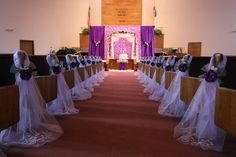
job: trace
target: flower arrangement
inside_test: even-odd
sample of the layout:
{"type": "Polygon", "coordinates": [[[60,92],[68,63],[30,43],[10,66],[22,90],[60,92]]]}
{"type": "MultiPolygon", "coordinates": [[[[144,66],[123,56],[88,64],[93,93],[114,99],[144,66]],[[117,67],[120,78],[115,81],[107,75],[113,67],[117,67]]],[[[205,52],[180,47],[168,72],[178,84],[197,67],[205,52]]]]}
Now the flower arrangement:
{"type": "Polygon", "coordinates": [[[88,64],[91,64],[91,60],[89,58],[87,61],[88,64]]]}
{"type": "Polygon", "coordinates": [[[20,72],[20,76],[22,80],[29,80],[32,76],[32,71],[29,69],[22,69],[20,72]]]}
{"type": "Polygon", "coordinates": [[[71,68],[75,68],[77,66],[76,62],[72,62],[70,65],[71,68]]]}
{"type": "Polygon", "coordinates": [[[61,68],[58,64],[58,66],[52,66],[52,70],[54,74],[60,74],[61,72],[61,68]]]}
{"type": "Polygon", "coordinates": [[[84,67],[86,64],[84,60],[80,60],[81,63],[84,67]]]}
{"type": "Polygon", "coordinates": [[[77,52],[76,48],[75,48],[62,47],[55,53],[58,55],[62,55],[71,54],[75,54],[77,52]]]}
{"type": "Polygon", "coordinates": [[[163,34],[161,29],[159,28],[155,28],[154,30],[154,34],[158,36],[162,35],[163,34]]]}
{"type": "Polygon", "coordinates": [[[178,71],[185,72],[189,69],[188,68],[187,64],[183,63],[181,64],[180,64],[178,68],[180,70],[178,71]]]}
{"type": "Polygon", "coordinates": [[[205,73],[204,77],[207,82],[215,82],[217,79],[217,74],[215,70],[210,70],[206,73],[205,73]]]}
{"type": "Polygon", "coordinates": [[[156,65],[158,68],[162,67],[162,63],[158,63],[160,62],[156,63],[156,65]]]}
{"type": "Polygon", "coordinates": [[[151,62],[151,63],[152,68],[155,64],[154,62],[151,62]]]}
{"type": "Polygon", "coordinates": [[[165,68],[166,71],[171,71],[172,67],[169,65],[168,64],[165,68]]]}

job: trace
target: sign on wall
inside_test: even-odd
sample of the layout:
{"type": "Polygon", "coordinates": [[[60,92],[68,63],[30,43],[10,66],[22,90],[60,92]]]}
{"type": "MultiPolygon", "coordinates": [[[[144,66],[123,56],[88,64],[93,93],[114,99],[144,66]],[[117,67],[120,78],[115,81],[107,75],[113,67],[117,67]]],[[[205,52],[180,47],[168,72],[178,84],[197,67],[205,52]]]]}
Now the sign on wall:
{"type": "Polygon", "coordinates": [[[102,0],[102,25],[142,25],[142,0],[102,0]]]}

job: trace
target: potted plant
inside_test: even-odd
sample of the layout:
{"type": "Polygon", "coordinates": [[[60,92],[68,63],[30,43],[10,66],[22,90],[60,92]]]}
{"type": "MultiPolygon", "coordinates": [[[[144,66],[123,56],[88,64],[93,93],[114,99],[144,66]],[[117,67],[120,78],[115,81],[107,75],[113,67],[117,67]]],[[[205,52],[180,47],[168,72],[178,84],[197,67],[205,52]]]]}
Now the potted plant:
{"type": "Polygon", "coordinates": [[[154,30],[154,34],[158,36],[161,36],[163,34],[161,29],[159,28],[155,28],[154,30]]]}
{"type": "Polygon", "coordinates": [[[89,34],[90,30],[90,29],[86,27],[82,27],[81,29],[82,29],[81,33],[84,34],[89,34]]]}

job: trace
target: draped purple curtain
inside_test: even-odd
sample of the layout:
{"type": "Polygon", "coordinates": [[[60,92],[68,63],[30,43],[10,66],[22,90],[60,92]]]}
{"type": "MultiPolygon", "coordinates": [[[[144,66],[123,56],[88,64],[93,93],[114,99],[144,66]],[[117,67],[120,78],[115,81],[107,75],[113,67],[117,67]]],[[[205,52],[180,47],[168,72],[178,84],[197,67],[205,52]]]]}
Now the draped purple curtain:
{"type": "Polygon", "coordinates": [[[141,57],[150,56],[154,56],[154,26],[141,26],[141,57]]]}
{"type": "Polygon", "coordinates": [[[90,36],[89,49],[89,53],[88,53],[91,57],[91,55],[96,56],[100,56],[103,60],[104,58],[104,38],[105,26],[91,26],[90,29],[90,36]]]}

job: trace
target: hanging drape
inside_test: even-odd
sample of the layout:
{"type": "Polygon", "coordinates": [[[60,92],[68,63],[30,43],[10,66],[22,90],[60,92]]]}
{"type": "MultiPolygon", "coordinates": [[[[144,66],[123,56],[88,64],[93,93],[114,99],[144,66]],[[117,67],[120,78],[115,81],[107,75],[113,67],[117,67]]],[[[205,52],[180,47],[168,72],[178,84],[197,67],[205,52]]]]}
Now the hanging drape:
{"type": "Polygon", "coordinates": [[[104,38],[105,26],[91,26],[90,29],[90,34],[89,51],[89,55],[92,56],[100,56],[103,60],[104,58],[104,38]]]}
{"type": "Polygon", "coordinates": [[[141,57],[150,56],[154,56],[154,26],[141,26],[141,57]]]}

